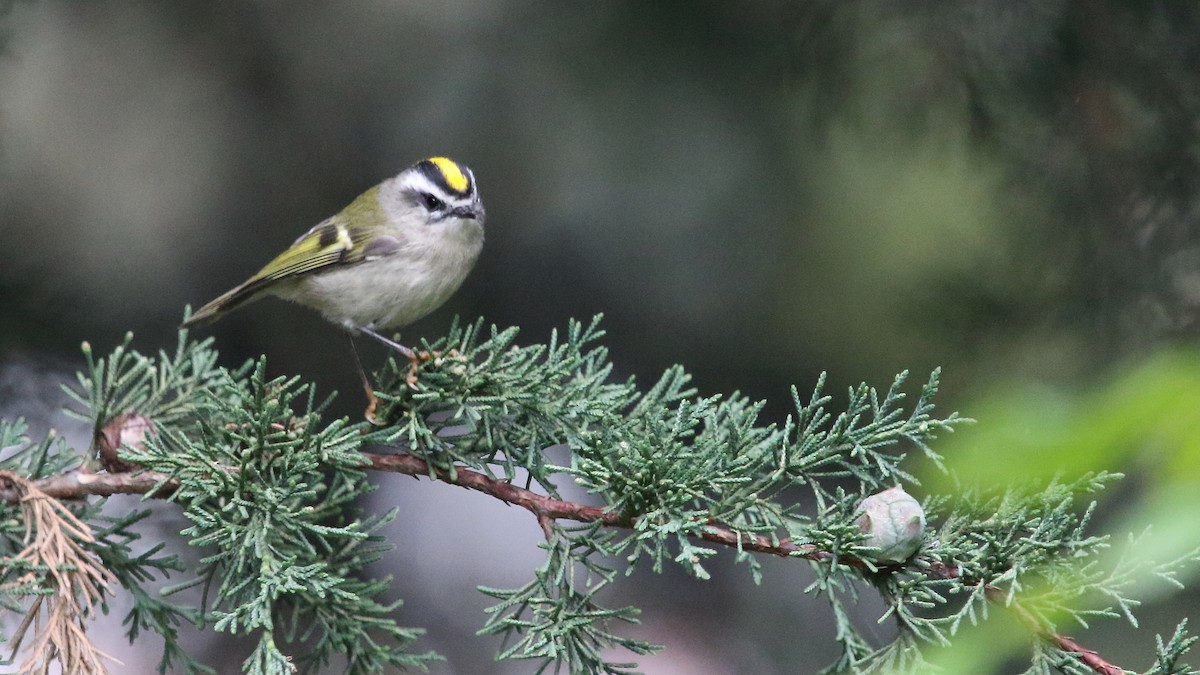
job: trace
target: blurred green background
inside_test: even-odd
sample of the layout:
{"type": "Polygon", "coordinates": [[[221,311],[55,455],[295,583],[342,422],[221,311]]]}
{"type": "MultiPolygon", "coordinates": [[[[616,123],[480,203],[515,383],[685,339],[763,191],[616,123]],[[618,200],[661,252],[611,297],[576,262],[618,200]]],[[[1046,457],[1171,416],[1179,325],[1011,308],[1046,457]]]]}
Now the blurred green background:
{"type": "MultiPolygon", "coordinates": [[[[981,420],[947,448],[1033,476],[1056,469],[1109,468],[1133,473],[1107,508],[1107,521],[1140,530],[1150,517],[1195,519],[1195,501],[1162,501],[1155,477],[1168,465],[1176,487],[1195,484],[1196,462],[1162,459],[1197,438],[1193,406],[1132,405],[1105,387],[1154,392],[1160,381],[1122,377],[1159,351],[1194,342],[1200,305],[1200,4],[1168,1],[793,2],[448,0],[440,2],[171,2],[33,0],[0,7],[0,413],[84,433],[55,415],[57,385],[79,366],[82,339],[105,351],[131,329],[143,351],[171,345],[185,304],[197,306],[242,280],[305,230],[372,185],[421,157],[445,153],[474,168],[488,211],[487,244],[477,269],[449,305],[404,333],[407,340],[441,335],[454,314],[522,327],[528,340],[602,311],[618,373],[650,380],[676,361],[690,368],[702,393],[737,390],[771,401],[767,415],[783,419],[791,383],[805,390],[826,369],[834,392],[862,380],[886,387],[895,372],[945,366],[942,405],[981,420]],[[1180,433],[1155,435],[1155,459],[1144,459],[1145,437],[1169,417],[1180,433]],[[1094,443],[1069,442],[1100,419],[1112,422],[1094,443]],[[1032,446],[1017,464],[997,452],[1032,446]]],[[[425,645],[450,657],[436,673],[521,673],[525,668],[492,664],[496,643],[475,637],[485,602],[472,587],[522,583],[538,557],[536,523],[462,491],[383,476],[378,506],[406,505],[391,534],[401,549],[379,568],[395,575],[401,624],[429,626],[425,645]]],[[[641,664],[645,673],[813,673],[833,659],[832,625],[823,602],[800,594],[811,575],[802,563],[769,560],[761,589],[727,556],[710,583],[640,574],[611,600],[647,610],[638,635],[669,647],[641,664]]],[[[314,314],[272,299],[230,316],[211,330],[228,365],[265,352],[275,373],[299,374],[342,393],[336,411],[358,415],[362,405],[343,337],[314,314]]],[[[1126,668],[1147,668],[1153,641],[1114,622],[1074,634],[1126,668]]],[[[1198,599],[1193,593],[1163,599],[1142,614],[1146,629],[1168,632],[1198,599]]],[[[220,635],[191,636],[224,673],[246,655],[220,635]]],[[[1190,394],[1200,371],[1167,357],[1148,367],[1190,394]]],[[[123,647],[114,625],[111,649],[131,664],[154,664],[157,643],[123,647]]],[[[862,622],[872,624],[881,606],[865,597],[862,622]]]]}

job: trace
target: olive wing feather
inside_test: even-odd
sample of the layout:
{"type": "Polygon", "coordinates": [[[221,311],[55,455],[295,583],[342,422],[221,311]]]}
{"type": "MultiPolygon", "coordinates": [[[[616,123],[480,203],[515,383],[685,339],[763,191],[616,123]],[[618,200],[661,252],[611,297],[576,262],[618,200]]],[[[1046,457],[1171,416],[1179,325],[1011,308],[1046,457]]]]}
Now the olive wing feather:
{"type": "Polygon", "coordinates": [[[199,325],[214,320],[223,314],[257,297],[260,292],[281,281],[314,272],[333,265],[343,265],[363,261],[370,253],[376,253],[365,242],[370,233],[369,229],[353,227],[338,221],[335,217],[322,222],[297,239],[290,247],[267,264],[245,282],[203,306],[185,322],[185,326],[199,325]]]}

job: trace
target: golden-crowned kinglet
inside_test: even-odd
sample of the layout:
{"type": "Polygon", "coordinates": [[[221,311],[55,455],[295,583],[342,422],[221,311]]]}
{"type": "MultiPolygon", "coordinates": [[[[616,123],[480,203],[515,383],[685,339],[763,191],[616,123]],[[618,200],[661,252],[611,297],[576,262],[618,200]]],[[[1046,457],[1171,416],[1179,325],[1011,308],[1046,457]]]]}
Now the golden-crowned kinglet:
{"type": "Polygon", "coordinates": [[[367,335],[417,362],[417,354],[377,331],[413,323],[436,309],[461,285],[480,253],[484,237],[484,210],[472,172],[466,167],[442,156],[420,161],[362,194],[337,214],[316,225],[246,281],[200,308],[183,323],[185,327],[209,323],[241,305],[269,294],[312,307],[329,320],[356,334],[367,335]]]}

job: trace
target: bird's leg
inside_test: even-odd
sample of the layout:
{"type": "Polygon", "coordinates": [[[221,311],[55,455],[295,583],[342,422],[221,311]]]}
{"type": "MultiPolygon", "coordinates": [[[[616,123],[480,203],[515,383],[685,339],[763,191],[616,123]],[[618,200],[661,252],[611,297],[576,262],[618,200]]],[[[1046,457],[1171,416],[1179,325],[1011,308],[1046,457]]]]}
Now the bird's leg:
{"type": "Polygon", "coordinates": [[[364,417],[370,424],[378,426],[383,425],[375,418],[375,412],[378,404],[378,400],[369,381],[368,377],[362,364],[357,348],[354,334],[349,335],[351,352],[360,376],[365,393],[368,399],[368,405],[364,413],[364,417]]]}
{"type": "Polygon", "coordinates": [[[415,351],[388,338],[369,327],[355,325],[354,329],[399,353],[409,360],[410,364],[405,380],[410,388],[416,389],[417,375],[418,366],[422,360],[428,360],[428,355],[423,356],[415,351]]]}
{"type": "Polygon", "coordinates": [[[353,325],[353,330],[361,333],[400,353],[411,361],[418,358],[413,350],[405,346],[400,344],[369,327],[365,326],[353,325]]]}

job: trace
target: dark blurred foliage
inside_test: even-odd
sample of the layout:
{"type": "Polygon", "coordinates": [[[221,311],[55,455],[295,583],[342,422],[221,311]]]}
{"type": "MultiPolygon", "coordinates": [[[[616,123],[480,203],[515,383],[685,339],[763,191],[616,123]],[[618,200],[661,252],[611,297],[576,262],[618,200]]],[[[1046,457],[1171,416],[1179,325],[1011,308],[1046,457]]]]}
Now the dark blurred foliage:
{"type": "MultiPolygon", "coordinates": [[[[488,207],[488,241],[477,270],[447,307],[403,333],[408,340],[441,334],[454,314],[521,326],[533,336],[602,311],[619,373],[650,380],[673,362],[688,365],[703,392],[739,390],[771,400],[770,415],[783,418],[790,383],[806,390],[822,369],[836,387],[864,380],[885,386],[897,370],[946,366],[944,406],[955,407],[1002,381],[1074,386],[1164,344],[1193,340],[1200,317],[1200,143],[1200,5],[1165,1],[994,0],[978,2],[550,2],[454,0],[440,3],[78,2],[22,2],[1,15],[5,38],[0,79],[0,365],[38,363],[72,371],[83,338],[105,351],[130,329],[144,348],[170,344],[186,303],[196,306],[242,280],[303,231],[371,185],[420,157],[447,153],[475,169],[488,207]]],[[[819,604],[798,596],[806,575],[785,562],[768,566],[767,586],[755,590],[727,574],[706,585],[670,577],[639,578],[649,625],[690,631],[702,655],[717,635],[740,653],[710,672],[753,662],[758,672],[812,672],[830,656],[819,604]],[[794,596],[777,592],[787,575],[801,575],[794,596]]],[[[268,300],[228,317],[211,330],[229,365],[265,352],[277,373],[298,373],[342,394],[338,411],[355,415],[362,405],[343,336],[307,311],[268,300]]],[[[485,672],[490,646],[468,636],[481,621],[474,608],[443,633],[431,617],[432,646],[452,655],[447,636],[462,631],[462,672],[485,672]]],[[[18,385],[0,387],[0,414],[36,413],[18,385]]],[[[406,612],[438,614],[438,601],[416,594],[406,612]]],[[[477,581],[468,576],[455,582],[463,594],[477,581]]]]}

